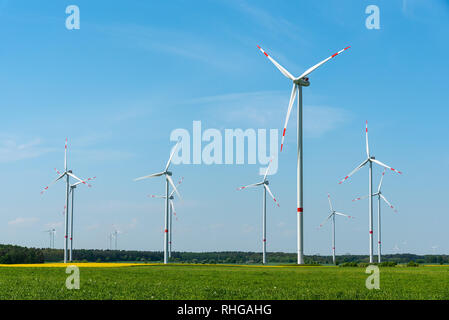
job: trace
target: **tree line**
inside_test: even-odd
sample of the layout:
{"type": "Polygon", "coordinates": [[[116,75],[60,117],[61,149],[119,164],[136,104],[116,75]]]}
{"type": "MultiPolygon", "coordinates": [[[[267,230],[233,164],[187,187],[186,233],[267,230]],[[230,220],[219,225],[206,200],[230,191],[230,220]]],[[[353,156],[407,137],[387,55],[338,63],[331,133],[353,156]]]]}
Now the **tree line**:
{"type": "MultiPolygon", "coordinates": [[[[169,262],[180,263],[217,264],[262,264],[262,256],[260,252],[222,251],[224,252],[172,252],[172,256],[169,262]]],[[[75,261],[80,262],[140,262],[155,263],[163,261],[163,251],[112,250],[86,249],[79,249],[73,251],[75,261]]],[[[12,245],[0,245],[0,264],[36,263],[53,262],[63,262],[63,249],[35,248],[29,248],[12,245]]],[[[383,261],[395,264],[405,264],[412,262],[419,264],[449,264],[449,255],[417,255],[403,253],[405,254],[397,254],[383,255],[383,261]]],[[[297,260],[297,256],[295,253],[267,252],[268,263],[279,264],[294,264],[297,260]]],[[[348,266],[369,263],[368,256],[362,255],[341,255],[337,257],[337,264],[348,266]]],[[[308,255],[305,258],[305,263],[313,265],[320,264],[332,264],[332,256],[308,255]]]]}

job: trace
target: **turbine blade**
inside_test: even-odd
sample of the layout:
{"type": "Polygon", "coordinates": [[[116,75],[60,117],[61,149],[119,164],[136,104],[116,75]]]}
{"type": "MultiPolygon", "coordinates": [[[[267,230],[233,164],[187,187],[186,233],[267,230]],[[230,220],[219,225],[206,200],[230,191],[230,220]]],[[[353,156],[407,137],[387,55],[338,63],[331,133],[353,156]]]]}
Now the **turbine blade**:
{"type": "Polygon", "coordinates": [[[73,173],[67,172],[67,176],[68,175],[73,178],[79,181],[80,183],[87,184],[86,182],[75,175],[73,173]]]}
{"type": "Polygon", "coordinates": [[[370,160],[384,167],[400,174],[402,174],[402,172],[390,167],[385,164],[381,162],[376,159],[374,159],[370,160]]]}
{"type": "Polygon", "coordinates": [[[167,171],[171,163],[171,161],[178,146],[180,142],[180,140],[178,140],[178,141],[175,146],[174,146],[172,150],[168,161],[165,168],[165,171],[167,171]]]}
{"type": "Polygon", "coordinates": [[[321,223],[319,228],[323,227],[332,216],[333,216],[334,212],[333,212],[321,223]]]}
{"type": "Polygon", "coordinates": [[[265,182],[261,182],[253,184],[252,184],[245,186],[243,186],[236,189],[238,190],[242,190],[244,189],[253,187],[258,186],[263,184],[265,182]]]}
{"type": "Polygon", "coordinates": [[[41,195],[42,194],[47,190],[48,190],[48,188],[62,178],[66,175],[66,172],[65,172],[62,174],[56,179],[47,186],[41,191],[41,195]]]}
{"type": "Polygon", "coordinates": [[[333,211],[333,207],[331,201],[330,195],[328,192],[328,201],[330,206],[330,210],[333,211]]]}
{"type": "Polygon", "coordinates": [[[275,203],[276,203],[279,208],[280,206],[278,202],[271,191],[268,185],[266,184],[264,184],[264,186],[265,188],[273,199],[275,203]]]}
{"type": "Polygon", "coordinates": [[[163,172],[158,173],[152,174],[145,176],[134,179],[134,181],[137,181],[150,178],[155,177],[161,176],[165,173],[163,172]]]}
{"type": "Polygon", "coordinates": [[[308,75],[316,69],[328,61],[344,51],[350,48],[350,46],[347,47],[341,50],[327,58],[313,66],[305,71],[302,75],[295,79],[296,80],[306,77],[308,75]]]}
{"type": "MultiPolygon", "coordinates": [[[[178,185],[178,189],[179,187],[183,181],[184,177],[182,177],[181,180],[179,180],[177,184],[178,185]]],[[[172,191],[169,195],[169,197],[173,196],[173,195],[175,191],[173,189],[172,191]]]]}
{"type": "Polygon", "coordinates": [[[397,211],[391,203],[381,194],[380,193],[380,197],[385,201],[387,205],[397,213],[397,211]]]}
{"type": "Polygon", "coordinates": [[[384,176],[386,171],[386,168],[384,168],[384,170],[382,174],[378,188],[378,193],[380,193],[381,188],[383,181],[384,176]]]}
{"type": "Polygon", "coordinates": [[[65,148],[64,163],[64,168],[66,172],[67,170],[67,151],[68,139],[66,138],[65,144],[65,148]]]}
{"type": "Polygon", "coordinates": [[[180,199],[182,199],[182,198],[175,185],[173,182],[172,178],[168,175],[166,175],[166,177],[168,180],[170,184],[180,199]]]}
{"type": "Polygon", "coordinates": [[[364,195],[366,196],[359,197],[352,200],[353,202],[356,201],[364,199],[369,197],[369,195],[364,195]]]}
{"type": "Polygon", "coordinates": [[[176,217],[176,210],[175,209],[173,200],[168,201],[170,202],[171,210],[172,208],[172,212],[176,217]]]}
{"type": "Polygon", "coordinates": [[[265,181],[268,173],[269,171],[270,165],[271,167],[272,159],[270,159],[270,161],[268,165],[265,173],[264,176],[263,180],[265,181]]]}
{"type": "Polygon", "coordinates": [[[167,197],[165,196],[152,195],[148,195],[148,197],[155,198],[160,198],[164,199],[167,197]]]}
{"type": "Polygon", "coordinates": [[[353,217],[339,212],[335,212],[336,216],[337,215],[343,216],[349,218],[355,218],[353,217]]]}
{"type": "Polygon", "coordinates": [[[259,46],[257,46],[262,53],[280,70],[282,74],[288,78],[293,81],[295,79],[288,71],[272,58],[259,46]]]}
{"type": "Polygon", "coordinates": [[[344,181],[350,177],[361,168],[370,160],[368,159],[367,159],[364,161],[349,174],[338,183],[340,184],[344,182],[344,181]]]}
{"type": "Polygon", "coordinates": [[[291,91],[291,96],[288,107],[286,118],[283,130],[282,138],[281,143],[281,153],[283,149],[283,145],[285,137],[286,130],[288,122],[292,108],[297,92],[297,85],[295,84],[293,84],[292,93],[291,91]]]}
{"type": "Polygon", "coordinates": [[[366,149],[367,157],[370,158],[369,146],[368,139],[368,121],[366,121],[366,130],[365,134],[366,138],[366,149]]]}

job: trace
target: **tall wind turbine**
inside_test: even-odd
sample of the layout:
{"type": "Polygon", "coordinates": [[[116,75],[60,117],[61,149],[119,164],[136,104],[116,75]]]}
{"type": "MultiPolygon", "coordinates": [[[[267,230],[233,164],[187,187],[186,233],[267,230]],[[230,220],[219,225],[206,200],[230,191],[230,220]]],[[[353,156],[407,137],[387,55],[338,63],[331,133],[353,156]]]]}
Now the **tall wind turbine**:
{"type": "Polygon", "coordinates": [[[263,200],[262,221],[262,244],[263,260],[263,264],[266,264],[266,192],[268,192],[273,199],[274,201],[277,205],[279,208],[279,205],[276,199],[272,193],[268,185],[269,183],[267,176],[272,160],[270,163],[267,168],[263,179],[261,182],[241,187],[236,190],[241,190],[252,187],[263,185],[264,189],[263,190],[263,200]]]}
{"type": "Polygon", "coordinates": [[[326,222],[330,219],[332,219],[332,246],[333,260],[333,264],[336,264],[336,259],[335,246],[336,248],[335,239],[336,235],[335,226],[335,217],[336,215],[343,216],[348,218],[352,218],[351,216],[335,211],[333,208],[330,196],[330,194],[328,194],[328,198],[330,209],[330,215],[324,220],[322,224],[320,224],[320,228],[323,227],[326,222]]]}
{"type": "MultiPolygon", "coordinates": [[[[382,244],[381,239],[381,199],[392,209],[396,212],[398,212],[397,211],[385,197],[382,193],[381,190],[382,184],[386,169],[384,169],[380,181],[377,192],[372,195],[373,196],[377,196],[378,200],[378,263],[382,262],[381,261],[381,248],[382,244]]],[[[360,197],[353,200],[354,201],[356,201],[369,197],[367,194],[366,196],[360,197]]]]}
{"type": "Polygon", "coordinates": [[[74,175],[71,170],[67,170],[67,138],[65,143],[64,164],[64,172],[62,173],[55,169],[59,175],[57,179],[55,180],[41,191],[41,195],[52,185],[61,179],[65,177],[66,179],[66,194],[65,217],[65,225],[64,248],[64,263],[67,263],[68,253],[68,226],[69,228],[68,220],[69,198],[70,187],[70,183],[69,178],[71,177],[80,182],[84,184],[88,184],[83,180],[74,175]]]}
{"type": "MultiPolygon", "coordinates": [[[[169,196],[169,204],[170,202],[169,211],[169,229],[168,227],[169,238],[168,245],[169,243],[168,254],[169,258],[171,258],[173,240],[172,239],[173,232],[172,225],[173,215],[177,216],[176,215],[176,211],[174,205],[174,196],[175,190],[172,190],[172,191],[169,196]]],[[[149,197],[154,198],[158,198],[165,199],[166,197],[165,195],[161,196],[153,195],[149,195],[149,197]]],[[[178,182],[178,188],[183,181],[184,177],[182,177],[178,182]]]]}
{"type": "Polygon", "coordinates": [[[306,87],[310,85],[308,75],[316,69],[328,61],[344,51],[350,48],[349,46],[341,50],[308,69],[302,74],[296,78],[272,58],[258,45],[259,50],[279,69],[281,73],[293,82],[293,85],[284,126],[281,145],[281,152],[282,150],[287,126],[290,115],[296,95],[298,94],[297,125],[297,257],[297,264],[304,264],[303,223],[303,154],[303,126],[302,128],[303,119],[302,86],[306,87]]]}
{"type": "Polygon", "coordinates": [[[383,167],[391,170],[400,174],[403,173],[388,166],[380,161],[376,160],[374,156],[370,155],[368,140],[368,123],[366,120],[366,128],[365,132],[366,140],[366,149],[367,159],[365,160],[350,173],[338,183],[340,184],[342,183],[360,169],[367,164],[369,164],[369,190],[368,194],[369,204],[369,243],[370,253],[369,262],[373,264],[373,211],[372,194],[373,196],[372,187],[372,168],[373,162],[383,167]]]}
{"type": "Polygon", "coordinates": [[[152,174],[134,179],[134,181],[137,181],[154,177],[165,176],[166,184],[165,203],[164,236],[164,264],[168,264],[168,240],[169,216],[168,211],[169,213],[169,184],[170,184],[180,199],[181,197],[175,186],[171,177],[172,176],[172,172],[168,170],[172,160],[174,154],[180,142],[179,140],[173,148],[168,161],[165,167],[164,171],[157,173],[152,174]]]}
{"type": "MultiPolygon", "coordinates": [[[[82,183],[84,184],[84,181],[79,182],[79,181],[75,183],[71,185],[70,184],[70,189],[69,194],[70,192],[72,197],[71,200],[71,209],[70,228],[70,243],[69,262],[73,261],[72,256],[73,258],[73,233],[74,225],[73,221],[74,203],[74,192],[77,186],[82,183]]],[[[95,179],[97,177],[92,177],[94,178],[89,178],[85,181],[90,181],[95,179]]],[[[88,187],[91,187],[90,183],[89,185],[88,183],[88,187]]]]}

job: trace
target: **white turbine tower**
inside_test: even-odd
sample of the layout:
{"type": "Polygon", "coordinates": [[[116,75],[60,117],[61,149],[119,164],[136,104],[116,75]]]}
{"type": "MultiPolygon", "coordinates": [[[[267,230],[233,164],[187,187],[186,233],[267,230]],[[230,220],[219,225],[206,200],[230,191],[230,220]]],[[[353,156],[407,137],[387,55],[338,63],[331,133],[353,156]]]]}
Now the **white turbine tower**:
{"type": "Polygon", "coordinates": [[[134,179],[134,181],[137,181],[154,177],[165,176],[166,184],[165,203],[164,236],[164,264],[168,264],[168,240],[169,216],[168,211],[169,213],[169,184],[170,184],[180,199],[181,197],[175,186],[171,177],[172,176],[172,172],[168,170],[171,163],[172,158],[180,142],[179,140],[173,148],[168,161],[164,170],[164,171],[158,173],[152,174],[134,179]]]}
{"type": "Polygon", "coordinates": [[[402,175],[402,172],[392,168],[381,162],[375,159],[375,157],[370,155],[368,140],[368,129],[367,125],[368,123],[366,120],[366,128],[365,132],[366,138],[366,149],[367,159],[365,160],[350,173],[346,177],[342,179],[339,183],[340,184],[342,183],[356,172],[361,169],[364,165],[369,164],[369,190],[368,194],[372,196],[368,196],[369,202],[369,243],[370,253],[369,262],[373,264],[373,214],[372,193],[373,195],[372,188],[372,164],[375,163],[385,168],[389,169],[398,173],[402,175]]]}
{"type": "MultiPolygon", "coordinates": [[[[168,245],[169,243],[168,254],[169,258],[171,258],[173,239],[172,237],[173,233],[172,225],[173,215],[177,216],[176,215],[176,211],[174,205],[174,196],[175,190],[172,190],[172,191],[169,196],[169,204],[170,202],[169,209],[169,229],[168,227],[169,238],[168,245]]],[[[149,195],[149,197],[154,198],[166,199],[165,198],[167,197],[165,195],[161,196],[155,195],[149,195]]],[[[178,189],[184,178],[183,176],[178,182],[178,189]]]]}
{"type": "Polygon", "coordinates": [[[70,183],[69,178],[71,177],[79,181],[80,183],[87,184],[86,181],[83,180],[74,175],[71,170],[67,170],[67,138],[65,143],[64,166],[64,172],[62,173],[55,169],[58,174],[59,174],[58,178],[46,187],[44,189],[41,193],[42,194],[52,185],[61,179],[65,177],[66,179],[66,194],[65,217],[65,225],[64,246],[64,263],[67,263],[68,253],[68,232],[69,224],[68,217],[69,201],[70,183]]]}
{"type": "Polygon", "coordinates": [[[266,192],[268,192],[273,199],[279,208],[279,205],[276,199],[272,193],[268,185],[269,183],[267,176],[272,160],[270,163],[267,168],[263,179],[261,182],[241,187],[236,190],[241,190],[252,187],[263,185],[264,189],[263,190],[263,197],[262,224],[262,240],[263,264],[266,264],[266,192]]]}
{"type": "MultiPolygon", "coordinates": [[[[79,182],[79,181],[75,183],[71,185],[70,184],[70,189],[69,194],[70,192],[72,197],[71,200],[71,208],[70,227],[70,244],[69,261],[73,261],[72,256],[73,258],[73,239],[74,231],[73,233],[74,225],[73,219],[74,205],[74,191],[78,185],[82,183],[84,184],[84,181],[79,182]]],[[[97,177],[92,177],[94,178],[89,178],[85,181],[90,181],[95,179],[97,177]]],[[[91,187],[90,183],[89,185],[88,183],[88,187],[91,187]]]]}
{"type": "Polygon", "coordinates": [[[52,249],[54,248],[54,235],[56,231],[54,228],[53,229],[45,230],[44,232],[48,233],[50,238],[50,243],[49,248],[52,249]]]}
{"type": "Polygon", "coordinates": [[[297,264],[304,264],[303,222],[303,216],[304,212],[303,207],[303,126],[302,128],[303,118],[302,87],[306,87],[310,85],[309,79],[307,76],[316,69],[328,61],[344,51],[350,48],[349,46],[341,50],[329,57],[308,69],[302,74],[296,78],[272,58],[259,46],[258,47],[261,52],[279,69],[281,73],[293,82],[293,86],[287,112],[283,133],[281,145],[281,150],[282,152],[287,125],[296,95],[298,93],[297,125],[297,234],[297,264]]]}
{"type": "Polygon", "coordinates": [[[330,196],[330,194],[328,194],[328,198],[330,209],[330,215],[320,224],[320,228],[323,227],[326,222],[330,219],[332,219],[332,248],[333,260],[333,264],[336,264],[336,254],[335,250],[336,246],[335,239],[336,235],[335,226],[335,217],[336,215],[343,216],[349,218],[354,218],[350,216],[334,210],[332,204],[330,196]]]}
{"type": "MultiPolygon", "coordinates": [[[[381,261],[381,249],[382,245],[381,236],[381,199],[392,209],[396,212],[398,212],[397,211],[385,197],[382,193],[381,190],[382,184],[386,169],[385,168],[382,174],[378,188],[378,191],[371,196],[377,196],[378,200],[378,263],[382,262],[381,261]]],[[[353,200],[353,201],[357,201],[369,197],[367,194],[366,196],[360,197],[353,200]]]]}

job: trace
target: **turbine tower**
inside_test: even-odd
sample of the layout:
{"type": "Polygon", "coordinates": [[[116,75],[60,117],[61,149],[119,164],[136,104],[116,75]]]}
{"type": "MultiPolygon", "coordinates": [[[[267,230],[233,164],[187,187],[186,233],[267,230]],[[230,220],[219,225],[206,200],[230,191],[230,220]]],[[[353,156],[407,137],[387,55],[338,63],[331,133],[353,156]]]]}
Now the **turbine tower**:
{"type": "Polygon", "coordinates": [[[66,179],[66,194],[65,217],[65,225],[64,230],[65,228],[64,243],[64,263],[67,263],[68,255],[68,232],[69,224],[68,217],[69,201],[70,183],[69,178],[71,177],[83,184],[88,184],[83,180],[74,175],[71,170],[67,170],[67,138],[65,143],[64,164],[64,172],[62,173],[55,169],[58,174],[58,178],[42,190],[41,193],[42,194],[52,185],[61,179],[65,177],[66,179]]]}
{"type": "MultiPolygon", "coordinates": [[[[381,250],[382,246],[381,235],[381,199],[392,209],[397,213],[397,211],[385,197],[382,193],[381,190],[382,185],[384,176],[385,175],[386,169],[384,169],[380,181],[377,192],[373,194],[373,196],[377,196],[378,204],[378,263],[381,263],[381,250]]],[[[353,200],[354,201],[356,201],[369,197],[367,194],[366,196],[360,197],[353,200]]]]}
{"type": "Polygon", "coordinates": [[[344,51],[350,48],[349,46],[343,49],[308,69],[302,74],[296,78],[272,58],[258,45],[259,50],[278,68],[281,73],[293,82],[292,90],[283,131],[281,146],[281,153],[282,151],[287,125],[296,95],[298,94],[297,123],[297,257],[297,264],[304,264],[304,253],[303,230],[303,216],[304,212],[303,207],[303,126],[302,128],[303,120],[302,86],[306,87],[310,85],[309,79],[307,76],[316,69],[328,61],[344,51]]]}
{"type": "Polygon", "coordinates": [[[270,163],[267,168],[263,179],[261,182],[241,187],[236,190],[242,190],[244,189],[258,186],[263,185],[264,189],[263,190],[263,201],[262,206],[263,204],[262,217],[262,240],[263,264],[266,264],[266,192],[268,192],[273,199],[274,201],[277,205],[279,208],[279,205],[276,199],[268,186],[269,185],[269,181],[267,180],[267,176],[272,160],[270,160],[270,163]]]}
{"type": "Polygon", "coordinates": [[[171,161],[176,150],[180,142],[179,140],[172,150],[169,159],[165,167],[164,171],[158,173],[152,174],[134,179],[134,181],[137,181],[154,177],[165,176],[166,183],[165,184],[165,208],[164,231],[164,264],[168,264],[168,244],[169,240],[168,236],[169,220],[169,184],[170,184],[180,199],[181,197],[175,186],[171,177],[173,172],[168,171],[171,161]]]}
{"type": "MultiPolygon", "coordinates": [[[[73,221],[74,203],[74,192],[76,188],[79,184],[84,183],[79,181],[75,183],[71,185],[70,184],[70,189],[69,194],[70,192],[72,197],[71,200],[71,208],[70,227],[70,245],[69,260],[70,262],[73,261],[72,256],[73,258],[73,253],[72,255],[73,249],[73,233],[74,225],[73,221]]],[[[94,178],[89,178],[85,181],[90,181],[96,178],[97,177],[92,177],[94,178]]],[[[91,187],[90,183],[89,185],[88,183],[88,187],[91,187]]]]}
{"type": "Polygon", "coordinates": [[[340,184],[342,183],[367,164],[369,164],[369,190],[368,194],[369,204],[369,247],[370,251],[369,255],[369,262],[373,264],[373,211],[372,194],[373,196],[372,187],[372,168],[373,162],[383,167],[391,170],[400,174],[402,174],[402,172],[392,168],[381,162],[375,159],[375,157],[370,154],[369,146],[368,141],[368,121],[366,121],[366,128],[365,132],[366,142],[366,149],[367,159],[365,160],[350,173],[338,183],[340,184]]]}
{"type": "Polygon", "coordinates": [[[328,200],[330,208],[330,215],[324,220],[322,224],[320,224],[320,228],[324,226],[328,220],[332,218],[332,246],[333,264],[336,264],[336,254],[335,250],[336,246],[335,239],[336,235],[335,226],[335,217],[336,215],[343,216],[348,218],[352,218],[351,216],[335,211],[333,208],[330,196],[330,194],[328,194],[328,200]]]}
{"type": "MultiPolygon", "coordinates": [[[[169,204],[170,202],[169,211],[169,229],[168,227],[169,238],[168,245],[169,243],[168,254],[169,258],[171,258],[173,239],[172,241],[172,236],[173,232],[172,225],[173,215],[177,216],[176,215],[176,211],[174,205],[174,196],[175,190],[172,190],[172,191],[169,196],[169,204]]],[[[164,199],[167,197],[165,195],[161,196],[153,195],[149,195],[149,197],[153,198],[157,198],[164,199]]],[[[183,181],[184,177],[182,177],[178,182],[178,188],[183,181]]]]}
{"type": "Polygon", "coordinates": [[[44,232],[48,233],[50,238],[50,243],[49,248],[52,249],[54,248],[54,235],[56,231],[54,228],[53,229],[45,230],[44,232]]]}

